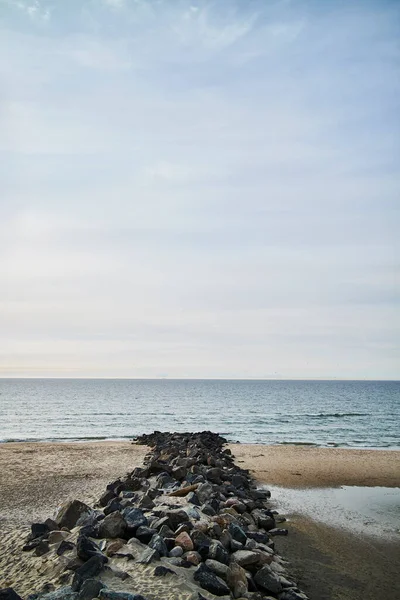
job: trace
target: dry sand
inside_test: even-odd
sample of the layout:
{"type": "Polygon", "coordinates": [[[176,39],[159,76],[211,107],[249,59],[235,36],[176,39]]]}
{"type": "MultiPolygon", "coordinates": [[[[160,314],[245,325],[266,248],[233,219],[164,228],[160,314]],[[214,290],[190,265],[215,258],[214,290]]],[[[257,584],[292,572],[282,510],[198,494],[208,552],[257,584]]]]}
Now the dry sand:
{"type": "MultiPolygon", "coordinates": [[[[108,482],[141,464],[148,448],[124,442],[97,442],[93,443],[20,443],[0,444],[0,588],[12,584],[22,595],[31,592],[38,582],[55,581],[54,562],[51,557],[36,558],[30,553],[21,553],[21,548],[29,523],[53,515],[57,506],[67,499],[76,498],[91,503],[100,495],[108,482]]],[[[290,559],[303,586],[313,600],[373,600],[400,597],[397,567],[400,558],[398,544],[372,541],[334,529],[294,514],[288,524],[290,532],[288,538],[276,538],[277,549],[290,559]]],[[[250,470],[260,482],[289,487],[306,487],[348,485],[365,485],[400,486],[400,452],[329,449],[295,446],[271,446],[234,444],[231,448],[239,465],[250,470]]],[[[187,599],[190,594],[184,583],[174,579],[158,583],[152,577],[149,568],[134,567],[133,583],[138,592],[142,591],[150,600],[161,597],[187,599]],[[176,593],[177,584],[181,591],[176,593]]]]}
{"type": "Polygon", "coordinates": [[[243,444],[231,444],[230,448],[236,458],[236,462],[243,468],[251,470],[255,478],[268,484],[286,487],[333,487],[342,485],[400,487],[400,451],[368,450],[333,448],[325,448],[291,445],[278,445],[274,446],[243,444]]]}

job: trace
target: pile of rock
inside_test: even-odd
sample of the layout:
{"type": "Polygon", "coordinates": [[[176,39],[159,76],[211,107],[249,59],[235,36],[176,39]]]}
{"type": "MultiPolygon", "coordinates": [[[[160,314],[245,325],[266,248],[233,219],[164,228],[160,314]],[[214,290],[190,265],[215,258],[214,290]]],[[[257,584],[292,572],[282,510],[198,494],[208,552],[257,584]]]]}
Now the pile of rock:
{"type": "MultiPolygon", "coordinates": [[[[303,600],[307,598],[288,577],[282,559],[274,551],[274,535],[287,535],[287,530],[276,528],[277,516],[267,505],[270,493],[257,487],[247,471],[236,466],[229,449],[224,449],[225,438],[210,432],[180,434],[155,432],[141,437],[134,442],[152,447],[141,468],[136,468],[125,477],[110,483],[94,509],[77,500],[68,503],[62,507],[55,519],[33,524],[31,534],[23,549],[42,557],[53,548],[62,562],[64,587],[56,591],[30,595],[27,600],[144,600],[142,595],[114,590],[103,582],[106,573],[115,575],[120,582],[131,578],[124,566],[134,561],[143,565],[157,564],[153,574],[159,578],[173,573],[191,583],[195,600],[215,597],[253,599],[303,600]],[[115,558],[122,567],[115,569],[115,558]]],[[[19,596],[11,590],[0,592],[0,600],[18,600],[19,596]]],[[[132,590],[132,584],[126,588],[132,590]]]]}

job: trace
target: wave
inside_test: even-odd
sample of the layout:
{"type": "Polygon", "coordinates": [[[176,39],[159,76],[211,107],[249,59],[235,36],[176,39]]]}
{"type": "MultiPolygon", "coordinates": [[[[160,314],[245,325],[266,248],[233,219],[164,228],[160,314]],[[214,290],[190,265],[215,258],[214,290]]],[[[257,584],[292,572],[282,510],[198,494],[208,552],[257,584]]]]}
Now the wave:
{"type": "Polygon", "coordinates": [[[370,416],[371,414],[372,413],[350,412],[338,412],[334,413],[316,413],[301,415],[303,416],[313,418],[341,418],[345,417],[362,416],[370,416]]]}

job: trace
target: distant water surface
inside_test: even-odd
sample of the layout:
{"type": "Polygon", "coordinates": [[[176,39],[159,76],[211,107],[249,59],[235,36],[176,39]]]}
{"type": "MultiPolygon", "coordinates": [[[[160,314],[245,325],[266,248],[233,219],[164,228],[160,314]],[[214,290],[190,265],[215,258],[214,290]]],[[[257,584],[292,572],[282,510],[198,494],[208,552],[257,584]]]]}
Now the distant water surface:
{"type": "Polygon", "coordinates": [[[66,440],[125,439],[155,430],[186,431],[212,430],[222,434],[232,441],[273,444],[290,443],[305,443],[327,446],[332,445],[359,448],[400,448],[400,381],[281,381],[259,380],[167,380],[0,379],[0,440],[66,440]]]}

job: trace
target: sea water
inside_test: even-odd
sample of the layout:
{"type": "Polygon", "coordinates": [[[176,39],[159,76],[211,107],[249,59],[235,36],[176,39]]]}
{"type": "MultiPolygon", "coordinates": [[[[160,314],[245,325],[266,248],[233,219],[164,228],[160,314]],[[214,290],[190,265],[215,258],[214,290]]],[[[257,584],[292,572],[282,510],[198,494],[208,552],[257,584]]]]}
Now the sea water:
{"type": "Polygon", "coordinates": [[[25,440],[81,440],[126,439],[155,430],[172,431],[189,431],[210,430],[221,433],[231,441],[273,444],[296,443],[359,448],[400,448],[400,381],[282,381],[260,380],[185,380],[21,379],[0,379],[0,441],[25,440]]]}

